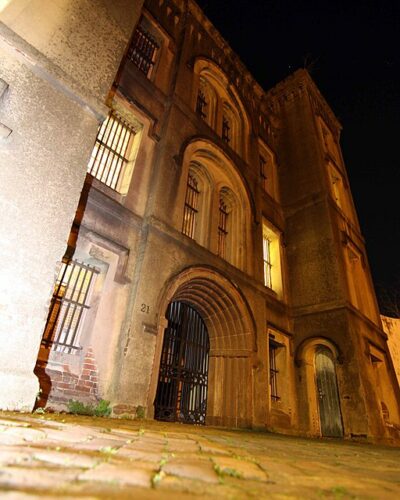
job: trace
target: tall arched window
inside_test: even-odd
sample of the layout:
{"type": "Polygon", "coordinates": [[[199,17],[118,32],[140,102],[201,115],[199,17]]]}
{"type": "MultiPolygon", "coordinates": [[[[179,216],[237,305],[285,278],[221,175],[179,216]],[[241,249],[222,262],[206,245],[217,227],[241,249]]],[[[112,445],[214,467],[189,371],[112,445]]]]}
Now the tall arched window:
{"type": "Polygon", "coordinates": [[[189,172],[188,176],[185,200],[184,212],[182,229],[182,233],[194,240],[196,227],[199,204],[199,193],[198,181],[193,173],[194,172],[189,172]]]}
{"type": "Polygon", "coordinates": [[[217,94],[214,87],[212,85],[206,78],[200,76],[199,81],[196,100],[196,112],[210,127],[215,128],[216,124],[217,100],[217,94]]]}
{"type": "Polygon", "coordinates": [[[219,199],[219,206],[218,229],[218,243],[217,252],[220,257],[226,258],[227,245],[228,233],[228,222],[229,216],[228,207],[225,198],[223,191],[222,193],[221,191],[219,199]]]}
{"type": "Polygon", "coordinates": [[[238,268],[251,272],[252,261],[246,258],[247,248],[251,241],[250,226],[251,211],[248,195],[241,176],[230,160],[217,146],[206,140],[200,140],[192,143],[188,146],[184,154],[185,184],[181,184],[179,197],[182,201],[179,224],[181,232],[238,268]]]}
{"type": "Polygon", "coordinates": [[[250,126],[246,111],[237,91],[226,76],[216,64],[211,61],[203,59],[197,59],[194,70],[196,80],[194,100],[194,108],[196,112],[222,139],[227,144],[235,151],[243,157],[246,157],[247,147],[247,139],[249,135],[250,126]]]}

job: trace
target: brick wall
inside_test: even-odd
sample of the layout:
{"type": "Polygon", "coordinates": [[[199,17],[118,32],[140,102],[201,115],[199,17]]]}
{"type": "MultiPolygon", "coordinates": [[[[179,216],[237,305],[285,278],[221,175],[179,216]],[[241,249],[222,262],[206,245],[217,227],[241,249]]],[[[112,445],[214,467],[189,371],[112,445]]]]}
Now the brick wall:
{"type": "Polygon", "coordinates": [[[94,403],[99,400],[98,391],[98,371],[97,364],[92,349],[89,347],[84,358],[81,371],[79,375],[72,372],[67,364],[53,364],[50,362],[38,361],[35,372],[39,379],[42,391],[36,407],[43,407],[56,410],[65,409],[67,403],[71,400],[78,400],[87,404],[94,403]]]}

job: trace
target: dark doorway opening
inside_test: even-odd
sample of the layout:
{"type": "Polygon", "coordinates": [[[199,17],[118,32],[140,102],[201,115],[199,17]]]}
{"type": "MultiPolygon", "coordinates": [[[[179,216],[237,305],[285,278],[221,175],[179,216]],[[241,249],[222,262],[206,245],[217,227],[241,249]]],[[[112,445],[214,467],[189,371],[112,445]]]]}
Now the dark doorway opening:
{"type": "Polygon", "coordinates": [[[155,419],[173,422],[181,422],[193,424],[205,424],[207,399],[209,352],[209,336],[203,320],[198,312],[191,306],[183,302],[175,301],[168,306],[166,317],[169,323],[165,330],[164,335],[157,389],[155,401],[155,419]]]}
{"type": "Polygon", "coordinates": [[[315,359],[316,379],[321,427],[321,435],[327,437],[343,437],[343,428],[336,374],[333,352],[328,348],[324,346],[318,346],[316,350],[315,359]]]}

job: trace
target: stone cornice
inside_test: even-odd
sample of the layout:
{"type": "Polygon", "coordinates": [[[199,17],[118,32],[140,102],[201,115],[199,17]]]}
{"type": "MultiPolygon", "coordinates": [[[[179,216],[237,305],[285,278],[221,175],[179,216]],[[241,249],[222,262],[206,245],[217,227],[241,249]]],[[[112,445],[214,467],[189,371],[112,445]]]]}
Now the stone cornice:
{"type": "Polygon", "coordinates": [[[317,114],[321,115],[324,120],[335,135],[340,132],[342,126],[306,69],[299,69],[280,82],[267,93],[270,98],[281,104],[288,101],[294,100],[300,97],[306,92],[314,109],[317,114]]]}

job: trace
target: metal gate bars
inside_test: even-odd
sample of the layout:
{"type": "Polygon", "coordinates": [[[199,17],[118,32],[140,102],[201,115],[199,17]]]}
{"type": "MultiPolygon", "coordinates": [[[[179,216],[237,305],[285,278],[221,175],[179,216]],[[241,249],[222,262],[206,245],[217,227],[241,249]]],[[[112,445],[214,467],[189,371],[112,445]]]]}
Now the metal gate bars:
{"type": "Polygon", "coordinates": [[[168,320],[168,325],[165,331],[162,350],[158,383],[155,401],[155,419],[166,421],[176,421],[194,424],[204,424],[206,415],[209,347],[209,339],[206,327],[200,315],[192,307],[185,303],[176,301],[171,303],[168,307],[166,316],[168,320]]]}

